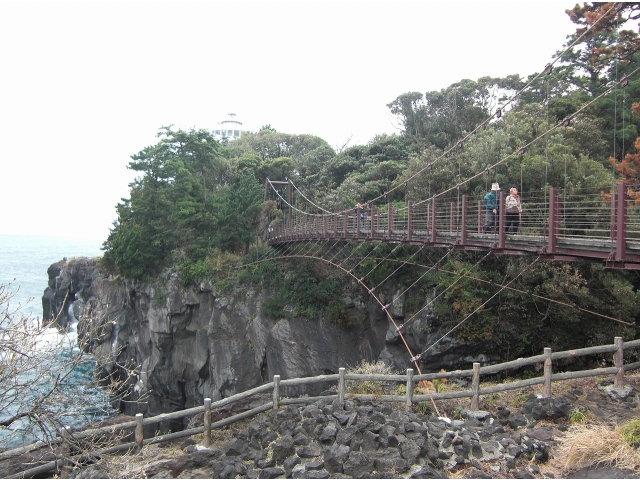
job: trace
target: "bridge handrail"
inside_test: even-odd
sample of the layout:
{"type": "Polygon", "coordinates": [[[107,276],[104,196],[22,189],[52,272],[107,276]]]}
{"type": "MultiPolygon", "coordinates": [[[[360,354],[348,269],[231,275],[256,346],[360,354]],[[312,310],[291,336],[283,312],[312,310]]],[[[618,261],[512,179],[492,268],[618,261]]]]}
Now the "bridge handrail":
{"type": "MultiPolygon", "coordinates": [[[[456,193],[434,197],[427,200],[366,205],[361,209],[349,209],[339,213],[314,213],[295,208],[295,214],[277,216],[267,240],[270,244],[281,245],[286,243],[333,239],[340,241],[403,243],[468,250],[489,249],[501,254],[535,253],[547,260],[603,260],[607,268],[640,269],[640,206],[635,206],[628,200],[624,183],[619,183],[614,192],[606,193],[594,188],[565,191],[551,186],[544,191],[522,193],[523,211],[516,236],[505,229],[509,219],[501,207],[498,216],[498,227],[484,232],[485,214],[482,197],[456,193]],[[364,220],[360,220],[359,213],[364,213],[364,220]]],[[[505,192],[500,193],[500,203],[504,206],[505,192]]]]}

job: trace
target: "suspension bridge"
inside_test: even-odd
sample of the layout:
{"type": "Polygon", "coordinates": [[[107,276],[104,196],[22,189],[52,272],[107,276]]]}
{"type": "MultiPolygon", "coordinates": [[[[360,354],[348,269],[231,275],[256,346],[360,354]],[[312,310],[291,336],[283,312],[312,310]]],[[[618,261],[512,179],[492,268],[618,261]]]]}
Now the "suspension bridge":
{"type": "MultiPolygon", "coordinates": [[[[553,124],[549,124],[549,81],[555,64],[587,35],[599,19],[513,96],[488,114],[486,119],[414,174],[378,196],[339,211],[329,211],[310,200],[289,180],[265,180],[264,200],[272,203],[266,236],[267,243],[273,248],[259,261],[278,258],[307,258],[331,264],[356,281],[377,301],[407,349],[411,361],[420,373],[420,362],[428,351],[452,333],[507,289],[530,295],[513,287],[515,280],[540,260],[570,262],[588,261],[604,263],[606,268],[624,270],[640,270],[640,210],[623,179],[616,178],[616,159],[613,166],[611,187],[604,189],[568,188],[548,183],[549,154],[545,147],[545,169],[544,188],[521,192],[522,216],[516,229],[507,229],[504,192],[499,194],[496,226],[488,232],[485,227],[484,193],[475,197],[464,192],[477,191],[477,185],[499,166],[516,159],[532,145],[544,142],[552,133],[570,125],[572,121],[605,96],[611,95],[616,103],[619,90],[624,105],[629,78],[640,73],[640,67],[606,85],[602,92],[571,114],[553,124]],[[474,280],[492,283],[494,292],[482,304],[429,346],[417,346],[423,351],[414,355],[402,330],[448,289],[468,275],[469,271],[447,272],[453,275],[451,284],[408,319],[395,319],[389,308],[424,277],[426,272],[395,298],[382,300],[379,287],[403,267],[414,262],[414,257],[425,248],[445,249],[442,258],[431,265],[419,265],[428,271],[440,269],[439,264],[453,252],[486,252],[474,267],[490,255],[518,255],[531,257],[532,261],[519,272],[499,285],[490,280],[479,278],[474,280]],[[543,76],[547,76],[547,128],[491,165],[487,165],[463,179],[460,174],[436,194],[427,193],[412,202],[407,195],[407,185],[412,184],[414,198],[417,180],[428,178],[436,163],[452,158],[475,134],[497,122],[522,93],[543,76]],[[373,286],[371,272],[387,259],[399,266],[379,284],[373,286]],[[384,258],[375,258],[377,247],[384,244],[417,246],[393,257],[396,247],[384,258]],[[355,273],[369,258],[376,265],[361,277],[355,273]],[[361,243],[363,248],[348,248],[361,243]]],[[[563,305],[636,328],[634,320],[609,317],[601,313],[586,310],[575,304],[563,305]]],[[[556,300],[540,297],[544,301],[560,303],[556,300]]]]}
{"type": "Polygon", "coordinates": [[[619,182],[613,194],[606,195],[599,191],[581,191],[565,196],[555,187],[536,194],[523,192],[523,212],[517,233],[507,232],[504,191],[500,193],[499,221],[493,232],[482,233],[486,213],[481,198],[470,198],[466,195],[450,198],[434,197],[422,202],[408,201],[402,208],[389,203],[381,207],[373,204],[336,213],[313,212],[314,204],[299,193],[297,200],[292,197],[298,192],[291,181],[267,181],[265,183],[265,201],[272,199],[280,206],[281,214],[268,233],[268,243],[275,247],[304,242],[331,240],[350,242],[374,242],[415,245],[429,247],[448,247],[458,250],[486,250],[498,254],[522,255],[537,254],[542,260],[575,261],[603,261],[607,268],[640,270],[640,208],[631,205],[626,196],[625,184],[619,182]]]}

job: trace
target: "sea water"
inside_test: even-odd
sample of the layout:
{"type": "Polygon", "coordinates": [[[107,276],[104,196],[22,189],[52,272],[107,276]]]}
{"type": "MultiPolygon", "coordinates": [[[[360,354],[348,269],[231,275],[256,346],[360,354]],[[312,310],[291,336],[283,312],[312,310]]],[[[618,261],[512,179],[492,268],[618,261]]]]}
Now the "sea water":
{"type": "MultiPolygon", "coordinates": [[[[0,282],[12,296],[10,300],[10,312],[17,309],[19,316],[27,316],[38,322],[42,317],[42,296],[48,284],[47,270],[50,265],[65,258],[80,257],[93,257],[101,255],[101,240],[96,240],[46,236],[29,236],[0,234],[0,282]]],[[[80,400],[76,405],[58,405],[58,414],[62,415],[62,421],[66,426],[77,427],[89,421],[99,421],[114,413],[110,408],[107,392],[97,386],[93,380],[94,360],[87,355],[83,362],[76,367],[61,387],[69,395],[80,400]]],[[[68,336],[62,337],[56,329],[50,328],[42,340],[54,342],[61,347],[58,352],[45,354],[47,358],[42,358],[42,365],[62,365],[77,353],[75,324],[71,324],[68,336]]],[[[23,428],[27,425],[16,422],[9,431],[0,429],[0,445],[12,446],[38,438],[23,428]]],[[[28,404],[39,396],[50,385],[37,385],[26,400],[28,404]]],[[[17,412],[13,411],[0,412],[0,419],[17,412]]]]}

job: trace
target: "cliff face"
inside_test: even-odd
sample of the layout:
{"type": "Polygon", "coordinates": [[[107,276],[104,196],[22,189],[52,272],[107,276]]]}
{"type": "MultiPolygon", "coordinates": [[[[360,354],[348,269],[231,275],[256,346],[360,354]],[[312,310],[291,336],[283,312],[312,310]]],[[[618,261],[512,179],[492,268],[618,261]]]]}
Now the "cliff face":
{"type": "MultiPolygon", "coordinates": [[[[87,352],[94,354],[98,360],[100,376],[109,381],[127,378],[127,371],[133,371],[132,390],[120,405],[122,411],[129,414],[140,411],[155,414],[201,405],[207,396],[215,400],[258,386],[278,373],[282,379],[336,373],[340,367],[354,366],[362,361],[384,360],[401,371],[411,366],[407,350],[379,305],[356,284],[344,285],[343,298],[347,305],[366,313],[366,321],[358,327],[341,328],[328,321],[326,316],[309,319],[285,318],[274,319],[263,316],[261,306],[270,292],[255,286],[236,285],[221,292],[206,282],[184,288],[175,270],[167,270],[152,282],[141,282],[99,274],[95,259],[72,259],[54,264],[48,269],[49,285],[43,295],[43,318],[50,318],[60,312],[57,322],[64,327],[77,318],[78,336],[87,352]],[[146,396],[145,408],[133,401],[146,396]]],[[[460,368],[461,362],[476,361],[478,346],[448,343],[432,349],[425,369],[460,368]]],[[[427,307],[406,329],[405,335],[414,354],[421,351],[440,337],[442,329],[427,307]]],[[[403,316],[403,298],[397,298],[400,289],[392,287],[381,296],[383,300],[395,299],[389,311],[401,324],[403,316]]],[[[291,390],[283,393],[290,395],[301,393],[291,390]]],[[[484,362],[488,357],[479,354],[484,362]]]]}

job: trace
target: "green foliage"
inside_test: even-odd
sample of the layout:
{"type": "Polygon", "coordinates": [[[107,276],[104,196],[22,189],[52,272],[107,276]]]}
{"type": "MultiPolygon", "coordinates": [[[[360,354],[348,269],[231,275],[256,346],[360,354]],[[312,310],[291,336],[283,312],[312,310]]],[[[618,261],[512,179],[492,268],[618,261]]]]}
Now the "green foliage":
{"type": "Polygon", "coordinates": [[[572,410],[569,416],[569,422],[572,424],[583,424],[587,422],[592,416],[591,412],[585,408],[579,407],[572,410]]]}
{"type": "Polygon", "coordinates": [[[464,408],[460,405],[456,405],[453,410],[452,413],[452,417],[455,419],[462,419],[462,414],[464,410],[464,408]]]}
{"type": "Polygon", "coordinates": [[[269,299],[262,304],[262,311],[265,315],[276,318],[290,314],[297,317],[310,317],[327,314],[331,321],[342,327],[348,327],[360,324],[364,319],[363,314],[358,314],[341,300],[342,286],[340,279],[334,276],[339,272],[327,272],[312,259],[301,263],[288,263],[281,266],[274,261],[269,260],[247,265],[239,276],[240,281],[260,284],[271,289],[273,293],[269,299]],[[284,310],[289,305],[291,309],[288,313],[284,310]]]}
{"type": "Polygon", "coordinates": [[[640,419],[634,418],[622,424],[619,428],[620,435],[627,444],[633,447],[637,447],[640,442],[640,419]]]}
{"type": "MultiPolygon", "coordinates": [[[[187,258],[180,261],[182,281],[186,283],[211,274],[213,266],[202,262],[212,250],[235,252],[246,251],[257,230],[259,213],[262,207],[262,186],[257,179],[259,159],[247,155],[236,162],[237,173],[233,173],[229,163],[224,157],[222,148],[209,132],[204,130],[174,131],[167,127],[160,131],[158,144],[144,149],[132,157],[129,168],[142,174],[130,186],[130,198],[117,205],[118,219],[103,246],[105,268],[136,279],[155,273],[161,266],[167,263],[171,254],[178,251],[187,258]]],[[[272,162],[261,166],[267,169],[280,165],[281,171],[291,171],[292,162],[274,158],[272,162]]]]}
{"type": "Polygon", "coordinates": [[[228,279],[234,268],[240,263],[240,257],[229,252],[214,248],[207,255],[204,259],[195,260],[188,257],[182,259],[178,264],[181,284],[185,286],[198,281],[210,279],[214,277],[218,279],[217,287],[224,285],[226,289],[229,286],[228,279]]]}
{"type": "Polygon", "coordinates": [[[284,308],[286,305],[285,299],[280,296],[275,296],[269,298],[263,302],[262,307],[262,312],[265,316],[273,318],[280,318],[285,316],[284,308]]]}
{"type": "Polygon", "coordinates": [[[212,272],[209,265],[203,260],[191,261],[193,260],[185,260],[179,265],[180,273],[180,281],[183,286],[188,285],[198,280],[206,278],[210,276],[212,272]]]}
{"type": "Polygon", "coordinates": [[[260,284],[266,286],[277,285],[283,277],[283,273],[276,262],[269,260],[246,266],[244,270],[248,273],[242,277],[246,279],[246,280],[256,284],[260,284]]]}
{"type": "Polygon", "coordinates": [[[262,185],[267,178],[272,179],[282,179],[291,178],[295,169],[295,161],[289,157],[280,157],[262,161],[255,171],[258,181],[262,185]]]}
{"type": "Polygon", "coordinates": [[[229,278],[223,278],[215,283],[215,287],[218,292],[226,292],[230,290],[232,284],[229,278]]]}
{"type": "Polygon", "coordinates": [[[489,281],[500,281],[496,271],[484,271],[470,262],[462,261],[451,257],[439,272],[437,289],[445,292],[443,297],[445,301],[434,304],[434,311],[443,322],[456,324],[468,318],[473,314],[473,319],[464,323],[457,331],[457,336],[468,341],[490,341],[494,338],[494,334],[498,327],[490,310],[485,308],[481,309],[483,303],[498,289],[490,283],[477,282],[474,278],[488,277],[489,281]],[[467,276],[459,278],[458,273],[465,272],[467,276]]]}
{"type": "Polygon", "coordinates": [[[232,184],[226,188],[215,198],[216,214],[215,228],[211,234],[215,245],[224,250],[236,252],[244,252],[248,250],[250,241],[254,238],[255,228],[257,224],[257,217],[261,208],[263,191],[262,187],[252,175],[242,173],[232,184]]]}
{"type": "Polygon", "coordinates": [[[496,406],[500,399],[500,394],[498,393],[493,393],[486,395],[484,398],[484,403],[487,407],[491,407],[496,406]]]}
{"type": "Polygon", "coordinates": [[[419,402],[414,405],[414,409],[415,413],[421,414],[424,415],[429,415],[433,412],[431,406],[428,402],[422,401],[420,402],[419,402]]]}
{"type": "Polygon", "coordinates": [[[244,284],[250,282],[251,280],[251,274],[247,268],[240,269],[237,275],[237,278],[240,284],[244,284]]]}
{"type": "Polygon", "coordinates": [[[346,328],[347,327],[351,327],[363,324],[366,318],[366,314],[364,312],[356,313],[355,309],[351,306],[348,306],[340,297],[339,299],[330,301],[328,308],[329,320],[333,323],[340,327],[346,328]]]}
{"type": "Polygon", "coordinates": [[[155,299],[156,303],[160,305],[163,304],[166,298],[165,293],[161,291],[159,291],[156,295],[155,299]]]}
{"type": "Polygon", "coordinates": [[[470,132],[489,115],[489,106],[495,104],[498,98],[508,92],[516,92],[521,86],[521,82],[518,76],[511,76],[503,79],[484,77],[476,81],[465,79],[439,91],[428,92],[423,95],[418,92],[412,92],[401,95],[387,106],[403,126],[405,135],[418,139],[424,139],[426,144],[432,144],[438,148],[443,149],[458,141],[465,132],[470,132]]]}

